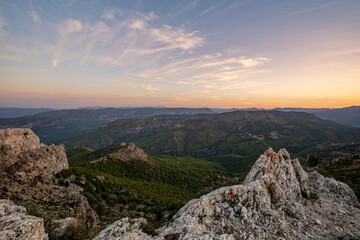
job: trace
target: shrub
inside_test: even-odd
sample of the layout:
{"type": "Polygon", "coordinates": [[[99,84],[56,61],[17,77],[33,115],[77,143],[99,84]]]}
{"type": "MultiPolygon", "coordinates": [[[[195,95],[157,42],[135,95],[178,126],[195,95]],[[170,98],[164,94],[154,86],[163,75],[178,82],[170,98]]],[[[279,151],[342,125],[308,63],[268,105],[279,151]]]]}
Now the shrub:
{"type": "Polygon", "coordinates": [[[101,203],[99,203],[95,208],[95,210],[99,216],[100,217],[105,215],[106,211],[104,205],[101,203]]]}

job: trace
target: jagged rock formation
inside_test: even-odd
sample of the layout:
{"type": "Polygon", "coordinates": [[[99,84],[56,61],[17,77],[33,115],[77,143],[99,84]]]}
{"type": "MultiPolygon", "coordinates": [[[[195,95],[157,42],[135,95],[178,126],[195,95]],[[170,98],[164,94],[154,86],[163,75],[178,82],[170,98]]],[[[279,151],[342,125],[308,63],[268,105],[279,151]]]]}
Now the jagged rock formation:
{"type": "Polygon", "coordinates": [[[64,146],[48,145],[41,144],[39,138],[29,129],[0,129],[0,198],[10,198],[17,204],[22,205],[31,210],[32,214],[39,216],[44,216],[46,226],[52,225],[54,220],[63,218],[64,214],[77,216],[80,220],[81,224],[88,228],[95,227],[99,220],[95,211],[90,207],[86,197],[79,194],[80,188],[72,183],[67,187],[56,185],[52,182],[55,174],[69,168],[64,146]]]}
{"type": "Polygon", "coordinates": [[[0,147],[1,145],[0,154],[0,174],[6,174],[8,178],[28,184],[49,184],[54,174],[68,168],[68,163],[63,145],[56,146],[54,145],[48,146],[40,143],[39,138],[29,129],[0,129],[0,147]]]}
{"type": "Polygon", "coordinates": [[[108,155],[112,158],[115,158],[124,161],[128,161],[135,160],[148,161],[149,159],[147,154],[141,148],[137,147],[134,143],[130,143],[128,144],[122,143],[121,145],[122,147],[117,151],[110,154],[108,155]]]}
{"type": "Polygon", "coordinates": [[[98,235],[97,239],[199,239],[306,239],[337,239],[345,237],[356,239],[360,239],[360,204],[350,187],[331,178],[326,178],[316,172],[309,173],[305,172],[297,159],[291,159],[289,153],[283,149],[276,154],[270,147],[255,163],[242,185],[221,188],[199,198],[189,202],[179,210],[169,225],[159,229],[157,236],[149,236],[142,232],[140,226],[143,219],[136,219],[132,222],[125,218],[109,226],[98,235]]]}
{"type": "Polygon", "coordinates": [[[8,200],[0,199],[0,239],[3,240],[47,240],[48,236],[45,232],[44,227],[44,223],[43,219],[32,216],[27,215],[25,207],[15,205],[14,203],[8,200]]]}

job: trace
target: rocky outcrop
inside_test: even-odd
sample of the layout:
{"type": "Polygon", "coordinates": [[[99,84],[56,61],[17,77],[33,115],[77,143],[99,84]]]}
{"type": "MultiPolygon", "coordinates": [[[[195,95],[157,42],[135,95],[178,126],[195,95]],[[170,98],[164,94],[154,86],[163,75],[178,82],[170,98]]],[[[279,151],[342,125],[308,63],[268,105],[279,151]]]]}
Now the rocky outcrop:
{"type": "Polygon", "coordinates": [[[48,146],[40,143],[39,138],[29,129],[0,129],[0,166],[1,174],[6,174],[8,178],[27,184],[41,184],[43,183],[48,184],[56,173],[68,168],[68,163],[63,145],[56,146],[54,145],[48,146]]]}
{"type": "Polygon", "coordinates": [[[174,217],[170,224],[158,230],[158,236],[149,236],[142,232],[138,223],[141,219],[136,219],[131,222],[126,218],[111,225],[101,232],[96,239],[181,239],[272,239],[336,239],[347,238],[360,239],[360,204],[350,187],[331,178],[326,178],[316,172],[309,173],[305,172],[297,159],[291,159],[289,153],[283,149],[276,153],[270,148],[256,161],[243,184],[230,187],[224,187],[187,203],[174,217]]]}
{"type": "Polygon", "coordinates": [[[15,205],[14,203],[8,200],[3,200],[3,198],[0,202],[0,239],[3,240],[47,240],[48,236],[45,232],[44,227],[44,223],[43,219],[32,216],[27,215],[25,207],[15,205]]]}
{"type": "Polygon", "coordinates": [[[124,161],[138,160],[145,161],[149,161],[150,158],[148,156],[141,148],[137,147],[134,143],[130,143],[128,144],[122,143],[121,148],[117,151],[110,154],[108,155],[112,158],[118,159],[124,161]]]}
{"type": "Polygon", "coordinates": [[[15,203],[25,206],[33,212],[39,215],[43,215],[47,226],[53,228],[52,224],[54,219],[64,218],[64,214],[78,217],[79,224],[88,228],[92,228],[96,226],[99,220],[95,211],[90,207],[86,197],[80,194],[81,189],[73,184],[69,186],[63,186],[55,185],[56,181],[52,180],[56,178],[55,174],[60,172],[65,169],[68,169],[68,163],[65,151],[64,146],[48,145],[41,144],[39,138],[29,129],[0,129],[0,198],[12,198],[15,203]]]}

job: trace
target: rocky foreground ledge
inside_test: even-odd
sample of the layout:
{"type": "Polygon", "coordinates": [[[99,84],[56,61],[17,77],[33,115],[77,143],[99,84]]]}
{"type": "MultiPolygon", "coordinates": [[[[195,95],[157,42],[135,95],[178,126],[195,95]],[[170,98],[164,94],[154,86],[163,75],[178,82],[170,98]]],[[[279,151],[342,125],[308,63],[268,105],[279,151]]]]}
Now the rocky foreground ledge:
{"type": "Polygon", "coordinates": [[[276,153],[270,148],[256,161],[243,184],[229,187],[224,187],[187,203],[174,217],[172,222],[157,231],[159,235],[151,236],[141,231],[141,225],[147,221],[142,218],[132,220],[125,218],[110,225],[99,234],[94,240],[127,239],[156,240],[169,239],[230,239],[234,240],[247,239],[360,239],[360,205],[355,195],[348,185],[329,178],[324,177],[316,172],[309,173],[305,172],[297,159],[291,159],[289,153],[283,149],[276,153]]]}

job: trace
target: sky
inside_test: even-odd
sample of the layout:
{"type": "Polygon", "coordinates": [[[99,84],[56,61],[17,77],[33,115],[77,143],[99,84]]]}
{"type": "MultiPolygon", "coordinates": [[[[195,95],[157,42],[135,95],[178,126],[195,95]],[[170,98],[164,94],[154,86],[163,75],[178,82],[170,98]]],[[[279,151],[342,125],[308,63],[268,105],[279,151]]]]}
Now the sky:
{"type": "Polygon", "coordinates": [[[117,1],[101,0],[84,1],[76,0],[60,1],[0,0],[0,106],[15,107],[45,107],[68,108],[86,106],[147,106],[237,108],[257,107],[262,108],[287,107],[328,107],[333,108],[360,105],[360,0],[327,1],[323,0],[272,0],[203,0],[187,1],[121,0],[117,1]]]}

